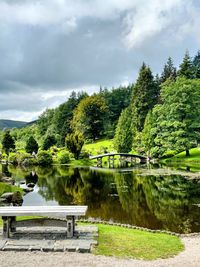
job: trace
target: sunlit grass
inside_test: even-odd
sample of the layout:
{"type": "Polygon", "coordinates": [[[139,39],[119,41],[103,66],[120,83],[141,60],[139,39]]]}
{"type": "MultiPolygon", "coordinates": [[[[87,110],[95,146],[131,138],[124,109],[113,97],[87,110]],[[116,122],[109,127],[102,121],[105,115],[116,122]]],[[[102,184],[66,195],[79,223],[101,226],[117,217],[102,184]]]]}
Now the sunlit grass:
{"type": "Polygon", "coordinates": [[[159,258],[166,258],[171,257],[177,254],[184,249],[184,247],[181,241],[178,237],[162,233],[152,233],[145,231],[123,228],[122,227],[105,225],[98,224],[99,232],[99,236],[98,241],[99,245],[94,249],[94,254],[109,256],[114,256],[122,258],[133,258],[140,259],[151,260],[159,258]]]}
{"type": "Polygon", "coordinates": [[[105,140],[100,140],[96,141],[93,143],[85,144],[83,148],[83,150],[87,151],[88,152],[93,155],[95,155],[107,152],[113,152],[114,150],[113,144],[113,140],[111,139],[107,139],[105,140]]]}

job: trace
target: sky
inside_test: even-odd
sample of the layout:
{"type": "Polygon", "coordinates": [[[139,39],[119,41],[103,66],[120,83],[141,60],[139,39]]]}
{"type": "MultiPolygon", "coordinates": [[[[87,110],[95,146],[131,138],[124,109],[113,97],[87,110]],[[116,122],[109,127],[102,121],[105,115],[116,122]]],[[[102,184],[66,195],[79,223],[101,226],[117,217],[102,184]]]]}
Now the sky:
{"type": "Polygon", "coordinates": [[[171,56],[176,66],[180,64],[187,48],[191,56],[195,55],[200,48],[200,3],[196,0],[111,0],[104,1],[99,0],[0,0],[0,119],[9,119],[31,121],[35,119],[47,108],[53,108],[66,101],[72,91],[86,91],[90,94],[98,91],[100,86],[110,88],[135,82],[139,69],[143,62],[150,66],[154,74],[160,73],[168,57],[171,56]]]}

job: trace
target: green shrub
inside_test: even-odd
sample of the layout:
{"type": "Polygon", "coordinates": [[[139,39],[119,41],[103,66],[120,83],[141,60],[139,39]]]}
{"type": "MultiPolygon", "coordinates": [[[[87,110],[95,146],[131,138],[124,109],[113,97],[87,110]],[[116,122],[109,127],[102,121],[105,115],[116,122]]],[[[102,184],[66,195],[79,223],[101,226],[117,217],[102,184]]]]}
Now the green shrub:
{"type": "Polygon", "coordinates": [[[38,155],[37,156],[37,163],[42,166],[46,166],[51,165],[53,161],[51,153],[50,153],[46,151],[41,151],[43,150],[39,151],[38,155]]]}
{"type": "Polygon", "coordinates": [[[65,151],[61,151],[57,154],[58,162],[61,164],[66,164],[70,162],[70,155],[68,151],[64,150],[65,151]]]}
{"type": "Polygon", "coordinates": [[[17,165],[18,164],[17,157],[16,153],[10,152],[12,153],[9,153],[8,161],[15,165],[17,165]]]}
{"type": "Polygon", "coordinates": [[[16,153],[16,158],[18,165],[29,165],[29,163],[30,159],[34,158],[29,154],[25,152],[20,152],[22,153],[16,153]]]}

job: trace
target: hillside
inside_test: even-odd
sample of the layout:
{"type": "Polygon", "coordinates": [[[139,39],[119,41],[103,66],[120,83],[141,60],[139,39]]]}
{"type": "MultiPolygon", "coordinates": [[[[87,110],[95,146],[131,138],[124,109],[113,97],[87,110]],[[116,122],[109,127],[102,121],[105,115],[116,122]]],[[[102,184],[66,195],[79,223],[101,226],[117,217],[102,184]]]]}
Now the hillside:
{"type": "Polygon", "coordinates": [[[20,128],[24,127],[27,123],[27,122],[20,121],[8,120],[0,119],[0,129],[9,128],[20,128]]]}

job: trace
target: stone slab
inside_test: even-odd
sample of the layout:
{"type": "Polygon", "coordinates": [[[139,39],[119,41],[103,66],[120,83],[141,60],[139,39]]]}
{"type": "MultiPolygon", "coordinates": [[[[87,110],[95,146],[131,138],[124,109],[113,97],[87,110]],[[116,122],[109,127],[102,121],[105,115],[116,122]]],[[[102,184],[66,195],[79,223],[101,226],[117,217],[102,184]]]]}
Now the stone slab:
{"type": "Polygon", "coordinates": [[[77,231],[79,237],[67,238],[65,230],[60,228],[54,229],[48,228],[44,229],[44,227],[38,228],[38,227],[31,230],[27,230],[26,228],[22,229],[22,228],[13,235],[8,239],[3,239],[2,230],[0,230],[0,250],[5,251],[42,251],[46,252],[51,251],[64,252],[62,251],[87,253],[91,251],[92,246],[97,244],[97,242],[94,238],[98,235],[98,230],[96,226],[77,226],[77,231]]]}

